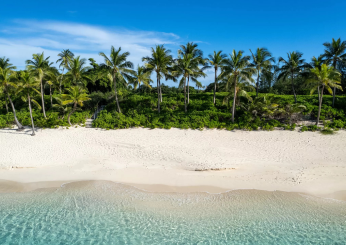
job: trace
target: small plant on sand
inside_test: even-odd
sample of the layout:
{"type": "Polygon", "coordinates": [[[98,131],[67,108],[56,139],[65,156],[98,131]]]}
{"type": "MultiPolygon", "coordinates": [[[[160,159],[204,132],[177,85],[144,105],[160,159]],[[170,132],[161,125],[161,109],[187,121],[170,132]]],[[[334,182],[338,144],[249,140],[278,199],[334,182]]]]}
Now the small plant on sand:
{"type": "Polygon", "coordinates": [[[332,130],[333,129],[328,128],[325,128],[321,130],[320,133],[324,135],[332,135],[336,133],[332,130]]]}

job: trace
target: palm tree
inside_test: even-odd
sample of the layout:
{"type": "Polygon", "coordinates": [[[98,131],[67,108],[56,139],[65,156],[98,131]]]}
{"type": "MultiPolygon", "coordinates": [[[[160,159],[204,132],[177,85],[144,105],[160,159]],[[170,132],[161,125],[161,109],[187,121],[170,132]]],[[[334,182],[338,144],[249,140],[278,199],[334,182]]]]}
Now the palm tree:
{"type": "Polygon", "coordinates": [[[275,59],[269,51],[265,48],[257,48],[257,49],[254,55],[251,50],[250,48],[250,53],[251,51],[253,61],[252,62],[250,65],[252,67],[256,70],[257,74],[256,91],[256,96],[258,96],[259,88],[259,80],[263,73],[263,70],[268,70],[270,71],[272,67],[272,62],[275,62],[275,59]]]}
{"type": "Polygon", "coordinates": [[[340,85],[341,75],[337,70],[330,66],[325,65],[327,64],[322,64],[321,67],[316,67],[310,70],[311,74],[312,74],[312,78],[311,78],[307,81],[315,85],[311,91],[312,95],[316,89],[321,90],[319,94],[319,106],[317,119],[316,124],[317,126],[319,123],[319,121],[322,103],[324,91],[325,87],[331,95],[334,91],[330,88],[339,89],[343,90],[342,89],[340,85]]]}
{"type": "Polygon", "coordinates": [[[28,102],[31,120],[32,128],[32,132],[31,136],[35,136],[35,129],[33,117],[32,113],[32,109],[31,102],[32,102],[37,105],[40,110],[41,106],[37,103],[37,101],[31,98],[32,93],[34,92],[40,94],[40,93],[36,88],[40,86],[40,82],[33,76],[28,72],[21,71],[19,77],[20,84],[19,88],[20,87],[19,91],[23,93],[22,100],[28,102]]]}
{"type": "Polygon", "coordinates": [[[110,55],[108,58],[102,51],[98,54],[104,58],[104,64],[101,64],[101,67],[106,68],[112,76],[113,78],[114,88],[117,107],[119,113],[121,113],[121,111],[118,99],[117,88],[117,76],[121,77],[122,78],[126,81],[127,80],[131,80],[131,75],[133,75],[134,71],[132,70],[133,66],[133,62],[127,61],[127,57],[131,54],[129,52],[119,53],[121,52],[121,48],[120,46],[117,51],[112,45],[110,55]]]}
{"type": "Polygon", "coordinates": [[[61,95],[62,91],[62,88],[61,90],[62,85],[62,81],[64,73],[64,69],[68,67],[68,65],[74,56],[73,52],[72,52],[68,49],[66,50],[64,50],[60,53],[57,55],[60,57],[56,62],[56,63],[60,63],[59,66],[60,69],[62,66],[62,75],[60,79],[59,90],[61,95]]]}
{"type": "Polygon", "coordinates": [[[252,75],[255,71],[254,68],[250,67],[249,68],[249,64],[250,56],[243,56],[243,51],[238,51],[237,53],[234,49],[230,55],[230,58],[224,60],[224,63],[221,70],[222,71],[220,75],[219,76],[218,81],[220,78],[222,79],[230,75],[229,79],[233,80],[234,88],[233,102],[232,109],[232,123],[234,123],[235,110],[237,94],[237,83],[238,79],[241,79],[245,81],[253,81],[252,76],[252,75]]]}
{"type": "Polygon", "coordinates": [[[87,62],[86,59],[81,59],[79,55],[75,58],[71,58],[71,59],[66,68],[68,71],[65,75],[66,79],[68,79],[72,82],[74,86],[86,86],[87,82],[91,80],[89,76],[88,77],[88,72],[91,68],[89,66],[85,66],[87,62]]]}
{"type": "Polygon", "coordinates": [[[32,60],[26,60],[27,68],[28,71],[34,75],[38,79],[40,83],[41,91],[42,108],[44,117],[46,118],[44,99],[43,79],[51,69],[52,62],[51,64],[49,61],[49,57],[45,58],[44,57],[44,52],[40,53],[42,54],[33,54],[33,56],[32,60]]]}
{"type": "MultiPolygon", "coordinates": [[[[331,43],[327,42],[323,44],[325,47],[325,52],[323,55],[324,58],[326,58],[326,61],[331,64],[335,68],[333,69],[337,69],[338,63],[342,63],[341,62],[346,60],[346,41],[341,41],[341,39],[336,40],[333,38],[331,43]]],[[[334,108],[335,101],[335,97],[336,87],[334,87],[333,94],[333,100],[332,105],[334,108]]]]}
{"type": "Polygon", "coordinates": [[[193,69],[196,71],[192,74],[187,75],[187,104],[189,104],[189,88],[190,76],[192,81],[196,83],[198,82],[197,78],[202,76],[205,77],[206,75],[203,71],[204,69],[211,68],[205,64],[208,61],[203,59],[203,54],[202,50],[198,49],[198,44],[196,44],[192,42],[188,42],[186,46],[184,45],[180,45],[181,49],[178,50],[178,55],[181,56],[189,54],[191,54],[196,63],[197,61],[197,66],[193,69]],[[206,65],[201,69],[198,68],[198,65],[206,65]]]}
{"type": "Polygon", "coordinates": [[[225,63],[226,58],[227,56],[226,54],[222,54],[222,51],[217,51],[219,52],[214,51],[213,55],[209,54],[208,57],[209,58],[208,60],[213,67],[214,67],[215,72],[214,89],[214,93],[213,102],[215,105],[216,101],[216,97],[217,79],[217,74],[218,68],[222,68],[225,63]]]}
{"type": "Polygon", "coordinates": [[[299,74],[302,70],[302,69],[306,67],[305,61],[306,60],[302,59],[303,54],[299,52],[291,52],[287,54],[288,57],[286,61],[283,57],[279,57],[279,64],[280,62],[284,63],[278,70],[280,73],[278,77],[278,81],[280,79],[285,79],[290,76],[291,78],[291,85],[295,100],[295,103],[297,103],[297,98],[294,86],[294,78],[295,74],[299,74]]]}
{"type": "Polygon", "coordinates": [[[49,85],[50,95],[51,109],[53,106],[53,102],[52,87],[61,89],[62,81],[62,77],[63,75],[59,73],[57,69],[53,69],[47,73],[47,80],[48,78],[47,84],[49,85]]]}
{"type": "Polygon", "coordinates": [[[12,108],[13,113],[15,122],[17,125],[19,131],[24,130],[24,128],[17,118],[16,115],[16,111],[13,103],[10,96],[10,92],[9,91],[11,87],[16,88],[17,88],[17,86],[15,82],[17,79],[16,72],[12,70],[17,68],[16,67],[9,63],[9,59],[4,58],[0,58],[0,88],[3,88],[3,90],[7,97],[8,101],[9,101],[12,108]]]}
{"type": "Polygon", "coordinates": [[[135,70],[135,74],[133,75],[132,82],[134,86],[135,91],[139,85],[140,86],[142,82],[145,86],[151,88],[150,84],[152,81],[150,77],[150,73],[145,71],[145,67],[137,65],[137,70],[135,70]]]}
{"type": "Polygon", "coordinates": [[[145,63],[146,71],[150,72],[151,73],[155,72],[156,74],[157,80],[158,102],[158,111],[160,114],[160,102],[162,101],[161,82],[160,82],[162,77],[164,77],[169,78],[174,80],[174,79],[170,74],[172,70],[171,67],[173,63],[173,59],[171,55],[170,56],[171,51],[166,49],[163,45],[156,45],[155,50],[153,47],[151,57],[147,56],[148,57],[143,57],[142,61],[146,62],[145,63]]]}
{"type": "Polygon", "coordinates": [[[187,54],[179,55],[180,56],[176,61],[173,67],[172,75],[176,77],[182,76],[181,83],[183,84],[184,90],[184,98],[185,112],[187,112],[186,88],[186,82],[188,77],[194,74],[194,73],[198,68],[198,63],[199,63],[197,58],[194,58],[192,53],[187,54]]]}
{"type": "Polygon", "coordinates": [[[250,91],[254,89],[250,84],[248,81],[242,79],[242,77],[238,77],[236,88],[234,86],[234,76],[233,78],[230,74],[223,79],[226,83],[225,89],[228,93],[229,91],[228,95],[226,95],[223,101],[223,104],[228,104],[230,98],[232,98],[236,93],[237,98],[236,99],[236,105],[240,105],[240,98],[243,97],[247,99],[247,100],[251,102],[253,101],[251,96],[249,95],[247,91],[250,91]],[[238,90],[234,93],[234,89],[238,90]]]}
{"type": "Polygon", "coordinates": [[[63,100],[62,105],[73,104],[73,107],[71,111],[68,116],[68,123],[72,126],[70,119],[71,115],[76,111],[78,104],[81,108],[83,106],[83,102],[90,100],[90,99],[86,91],[82,88],[78,86],[73,86],[70,88],[66,89],[68,92],[68,94],[63,94],[62,97],[63,100]]]}

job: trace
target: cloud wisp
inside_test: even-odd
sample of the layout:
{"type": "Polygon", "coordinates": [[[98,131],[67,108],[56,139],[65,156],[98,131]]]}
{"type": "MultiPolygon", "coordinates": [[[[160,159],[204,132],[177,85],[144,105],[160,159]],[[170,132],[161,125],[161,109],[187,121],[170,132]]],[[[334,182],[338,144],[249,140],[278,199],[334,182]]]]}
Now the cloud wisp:
{"type": "Polygon", "coordinates": [[[141,63],[141,58],[150,54],[150,48],[158,44],[164,44],[170,46],[177,46],[178,36],[172,33],[155,32],[147,31],[137,31],[115,28],[108,28],[84,24],[52,21],[39,21],[16,20],[12,26],[4,26],[0,27],[0,56],[5,56],[11,59],[11,62],[20,68],[24,68],[24,63],[26,59],[30,59],[34,53],[45,52],[46,55],[52,57],[52,61],[62,49],[69,49],[84,58],[93,58],[99,62],[103,62],[97,53],[102,52],[108,53],[111,46],[120,47],[125,51],[129,51],[131,54],[129,58],[135,65],[141,63]]]}

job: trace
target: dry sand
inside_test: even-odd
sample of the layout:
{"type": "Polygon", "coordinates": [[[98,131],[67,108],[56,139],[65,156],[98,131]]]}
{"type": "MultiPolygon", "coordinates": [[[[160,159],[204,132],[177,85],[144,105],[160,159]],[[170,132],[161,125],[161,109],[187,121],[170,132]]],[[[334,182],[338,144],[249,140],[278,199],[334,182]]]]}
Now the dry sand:
{"type": "Polygon", "coordinates": [[[322,196],[335,197],[339,195],[345,197],[346,183],[346,131],[339,131],[336,135],[325,136],[315,132],[307,132],[303,133],[279,130],[269,132],[263,131],[239,131],[211,130],[187,130],[173,129],[169,130],[159,129],[152,130],[139,128],[122,130],[105,130],[79,127],[67,129],[40,129],[35,137],[31,137],[29,128],[20,133],[12,129],[0,129],[0,179],[5,181],[0,182],[0,191],[21,191],[44,187],[54,187],[66,182],[84,180],[107,180],[129,184],[145,190],[181,192],[194,191],[206,191],[214,193],[237,189],[275,190],[301,192],[322,196]]]}

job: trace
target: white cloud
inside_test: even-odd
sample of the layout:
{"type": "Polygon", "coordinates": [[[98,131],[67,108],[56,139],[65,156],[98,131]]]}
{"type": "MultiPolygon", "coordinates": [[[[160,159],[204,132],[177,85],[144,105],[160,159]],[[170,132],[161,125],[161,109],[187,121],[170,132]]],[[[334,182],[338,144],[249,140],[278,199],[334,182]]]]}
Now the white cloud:
{"type": "MultiPolygon", "coordinates": [[[[133,62],[135,66],[142,63],[142,57],[149,55],[152,47],[158,44],[164,44],[170,49],[177,50],[182,41],[178,35],[171,33],[136,30],[137,31],[121,28],[108,28],[78,23],[49,21],[15,20],[11,26],[0,26],[0,57],[5,56],[10,58],[11,62],[19,69],[25,69],[25,60],[31,59],[32,54],[44,52],[46,56],[51,56],[50,60],[54,62],[58,59],[57,54],[64,49],[69,49],[76,55],[86,59],[91,58],[95,59],[99,63],[103,62],[102,58],[97,53],[104,52],[108,54],[112,45],[116,48],[122,47],[122,50],[130,52],[129,60],[133,62]]],[[[200,79],[203,85],[207,85],[214,76],[212,69],[206,71],[209,77],[200,79]]],[[[164,83],[170,85],[176,85],[172,82],[168,81],[164,83]]],[[[173,52],[173,57],[177,52],[173,52]]]]}
{"type": "Polygon", "coordinates": [[[99,62],[103,62],[98,53],[103,52],[108,53],[112,45],[116,48],[121,46],[123,51],[130,51],[129,59],[136,65],[140,63],[142,57],[150,54],[150,48],[158,44],[177,45],[176,42],[180,37],[172,33],[155,32],[147,31],[134,31],[125,29],[113,28],[107,28],[77,23],[60,22],[52,21],[32,21],[16,20],[12,26],[7,26],[0,28],[3,30],[0,34],[0,56],[5,56],[11,59],[11,62],[20,68],[24,68],[26,60],[31,58],[33,53],[45,52],[46,56],[51,56],[52,62],[57,58],[57,54],[63,49],[69,49],[84,58],[93,58],[99,62]]]}

